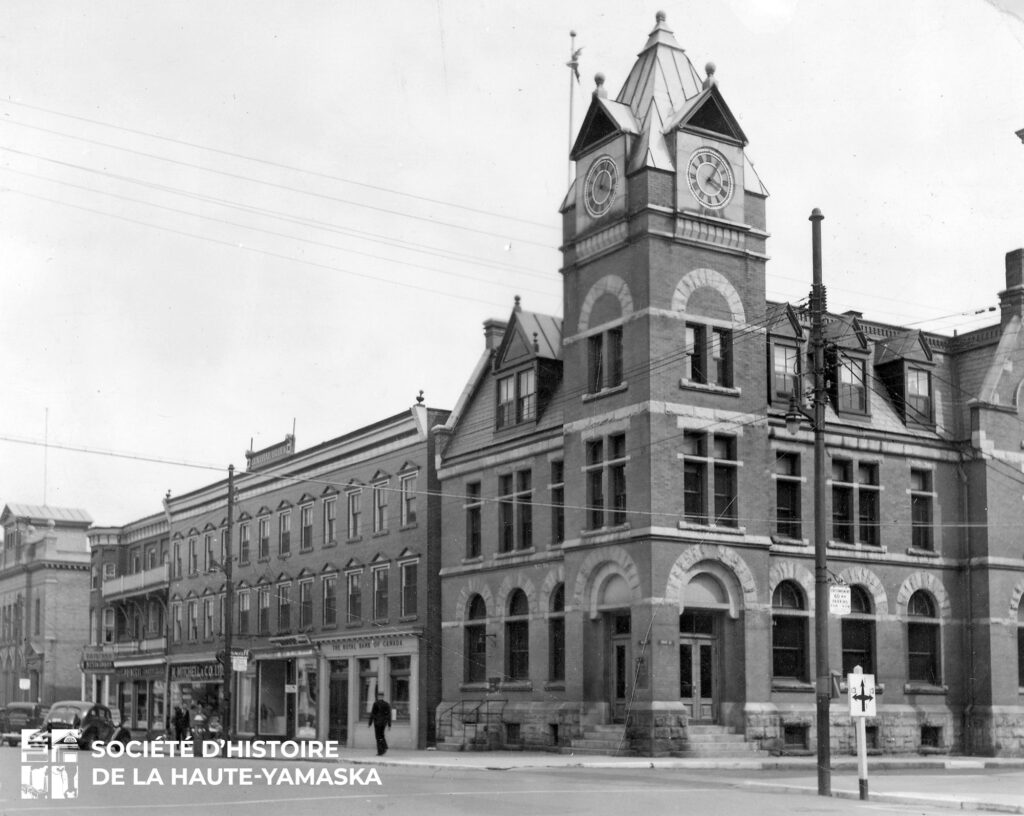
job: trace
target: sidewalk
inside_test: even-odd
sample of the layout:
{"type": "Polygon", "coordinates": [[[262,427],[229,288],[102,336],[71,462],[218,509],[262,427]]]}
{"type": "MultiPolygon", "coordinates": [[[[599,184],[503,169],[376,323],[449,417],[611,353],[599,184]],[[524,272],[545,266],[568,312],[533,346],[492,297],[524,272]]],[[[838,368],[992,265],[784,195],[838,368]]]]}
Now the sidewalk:
{"type": "MultiPolygon", "coordinates": [[[[699,759],[624,757],[562,754],[526,751],[458,752],[392,749],[383,757],[376,757],[369,751],[341,749],[339,763],[483,771],[513,771],[522,769],[595,768],[625,770],[714,770],[723,772],[722,782],[750,791],[817,794],[816,757],[777,757],[742,759],[699,759]],[[743,777],[730,779],[730,772],[747,771],[743,777]],[[752,778],[749,772],[759,772],[759,778],[752,778]]],[[[870,757],[868,768],[869,800],[873,801],[983,811],[1024,814],[1024,758],[957,757],[912,755],[870,757]]],[[[856,756],[832,757],[831,795],[843,798],[860,798],[856,756]]]]}

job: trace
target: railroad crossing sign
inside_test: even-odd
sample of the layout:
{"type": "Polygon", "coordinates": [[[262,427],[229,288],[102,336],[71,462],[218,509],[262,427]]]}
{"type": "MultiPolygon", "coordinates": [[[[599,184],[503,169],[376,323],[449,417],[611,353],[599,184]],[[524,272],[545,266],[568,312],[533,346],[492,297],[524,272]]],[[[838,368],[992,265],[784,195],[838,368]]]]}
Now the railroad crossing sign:
{"type": "Polygon", "coordinates": [[[876,717],[876,703],[875,676],[870,674],[852,673],[847,675],[848,692],[850,704],[850,717],[876,717]]]}

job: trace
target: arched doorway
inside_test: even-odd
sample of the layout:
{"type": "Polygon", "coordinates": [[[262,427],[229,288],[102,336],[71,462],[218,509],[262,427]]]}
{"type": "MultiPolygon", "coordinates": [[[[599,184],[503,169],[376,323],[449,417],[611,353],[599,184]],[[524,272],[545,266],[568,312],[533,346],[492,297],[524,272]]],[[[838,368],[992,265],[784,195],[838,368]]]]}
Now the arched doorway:
{"type": "Polygon", "coordinates": [[[632,670],[631,619],[630,605],[631,593],[627,581],[621,575],[613,574],[607,578],[600,591],[598,608],[601,615],[608,658],[605,688],[613,722],[624,722],[635,679],[632,670]]]}
{"type": "Polygon", "coordinates": [[[680,701],[687,707],[690,720],[699,723],[714,723],[718,721],[718,712],[721,693],[721,645],[726,614],[730,606],[727,592],[718,579],[708,573],[699,573],[691,578],[683,593],[683,606],[679,618],[680,701]]]}

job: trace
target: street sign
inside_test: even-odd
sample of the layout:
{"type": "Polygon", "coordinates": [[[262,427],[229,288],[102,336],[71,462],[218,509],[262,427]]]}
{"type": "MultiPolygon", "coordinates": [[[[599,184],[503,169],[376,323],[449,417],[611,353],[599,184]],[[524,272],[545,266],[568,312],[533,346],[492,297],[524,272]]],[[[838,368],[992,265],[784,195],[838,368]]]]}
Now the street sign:
{"type": "Polygon", "coordinates": [[[851,613],[851,589],[849,585],[843,584],[829,584],[829,610],[831,614],[842,616],[847,615],[851,613]]]}
{"type": "Polygon", "coordinates": [[[876,703],[875,676],[870,674],[851,673],[847,675],[848,691],[851,717],[876,717],[876,703]]]}

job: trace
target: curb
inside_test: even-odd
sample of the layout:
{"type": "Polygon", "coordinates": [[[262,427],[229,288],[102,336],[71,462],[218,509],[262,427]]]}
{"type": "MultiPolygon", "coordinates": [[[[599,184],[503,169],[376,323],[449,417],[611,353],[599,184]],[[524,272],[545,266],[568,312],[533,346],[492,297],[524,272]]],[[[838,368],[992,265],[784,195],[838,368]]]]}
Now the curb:
{"type": "MultiPolygon", "coordinates": [[[[980,811],[1019,814],[1024,813],[1024,806],[1019,806],[972,800],[937,797],[930,797],[913,794],[883,793],[870,793],[867,801],[893,804],[914,805],[923,805],[968,811],[980,811]]],[[[760,792],[809,795],[817,795],[817,789],[803,786],[763,783],[743,783],[738,786],[745,790],[760,792]]],[[[831,798],[860,800],[859,791],[841,790],[832,789],[831,798]]]]}

